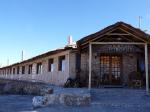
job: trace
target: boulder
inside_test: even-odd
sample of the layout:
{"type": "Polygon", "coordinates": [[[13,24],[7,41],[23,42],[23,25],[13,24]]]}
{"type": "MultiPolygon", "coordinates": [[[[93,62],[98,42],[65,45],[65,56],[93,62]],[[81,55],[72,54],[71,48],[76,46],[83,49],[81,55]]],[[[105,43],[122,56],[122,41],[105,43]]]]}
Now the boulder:
{"type": "Polygon", "coordinates": [[[11,94],[26,95],[33,95],[44,96],[46,94],[51,94],[53,93],[53,89],[47,86],[46,84],[40,83],[34,82],[36,83],[24,81],[7,81],[6,79],[6,82],[0,83],[0,90],[1,88],[0,94],[11,94]]]}
{"type": "Polygon", "coordinates": [[[88,94],[77,94],[67,93],[63,93],[62,95],[61,93],[59,100],[60,100],[60,104],[66,105],[69,106],[85,106],[90,104],[91,100],[91,96],[88,94]]]}
{"type": "Polygon", "coordinates": [[[23,94],[23,86],[24,88],[23,84],[13,83],[10,82],[8,83],[4,86],[3,93],[8,94],[23,94]]]}
{"type": "Polygon", "coordinates": [[[61,96],[58,94],[48,94],[44,96],[45,98],[46,100],[47,98],[47,104],[50,105],[55,105],[60,104],[59,97],[61,96]]]}
{"type": "Polygon", "coordinates": [[[32,104],[34,108],[36,108],[43,107],[47,105],[47,99],[45,97],[41,96],[35,96],[33,99],[32,104]]]}
{"type": "Polygon", "coordinates": [[[42,89],[41,87],[40,94],[40,95],[53,94],[53,89],[48,87],[43,87],[42,89]]]}
{"type": "Polygon", "coordinates": [[[26,84],[23,89],[24,93],[24,94],[35,95],[41,95],[41,88],[44,86],[42,85],[38,85],[40,84],[35,85],[31,84],[33,85],[29,84],[26,84]]]}
{"type": "Polygon", "coordinates": [[[60,105],[71,106],[85,106],[90,105],[91,101],[91,97],[90,94],[79,94],[67,93],[63,93],[61,94],[47,94],[44,96],[37,96],[33,98],[33,102],[32,103],[34,108],[42,107],[50,105],[58,105],[62,104],[60,105]]]}
{"type": "Polygon", "coordinates": [[[12,92],[12,88],[13,84],[8,83],[6,84],[5,84],[3,89],[3,93],[8,94],[12,92]]]}

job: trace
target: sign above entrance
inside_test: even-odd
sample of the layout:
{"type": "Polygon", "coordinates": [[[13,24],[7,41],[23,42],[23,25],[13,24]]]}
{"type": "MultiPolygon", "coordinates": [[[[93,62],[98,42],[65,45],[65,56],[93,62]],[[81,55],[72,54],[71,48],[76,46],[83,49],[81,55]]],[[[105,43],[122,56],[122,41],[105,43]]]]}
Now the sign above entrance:
{"type": "Polygon", "coordinates": [[[134,45],[104,45],[98,48],[98,50],[99,53],[132,53],[141,52],[140,48],[139,48],[134,45]]]}

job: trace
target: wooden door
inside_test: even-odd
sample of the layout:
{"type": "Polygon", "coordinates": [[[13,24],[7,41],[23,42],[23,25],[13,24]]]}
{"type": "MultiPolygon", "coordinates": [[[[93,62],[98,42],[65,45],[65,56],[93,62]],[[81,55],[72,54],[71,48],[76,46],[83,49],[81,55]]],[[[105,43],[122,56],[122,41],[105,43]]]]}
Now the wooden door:
{"type": "Polygon", "coordinates": [[[101,56],[100,57],[100,71],[101,83],[105,85],[119,85],[121,82],[121,56],[117,55],[103,55],[101,56]]]}

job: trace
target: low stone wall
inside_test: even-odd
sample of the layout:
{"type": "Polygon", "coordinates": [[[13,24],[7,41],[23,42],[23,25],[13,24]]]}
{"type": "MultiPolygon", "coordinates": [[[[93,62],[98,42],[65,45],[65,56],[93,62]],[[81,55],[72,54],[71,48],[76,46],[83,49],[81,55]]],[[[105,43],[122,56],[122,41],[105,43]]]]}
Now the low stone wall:
{"type": "Polygon", "coordinates": [[[48,93],[52,93],[53,91],[51,88],[47,87],[47,85],[43,83],[33,82],[24,81],[12,80],[0,79],[0,94],[12,94],[27,95],[43,95],[48,93]]]}
{"type": "Polygon", "coordinates": [[[82,94],[66,93],[63,93],[59,94],[47,94],[44,96],[37,96],[33,98],[33,102],[32,103],[34,108],[45,107],[45,106],[54,105],[58,105],[73,106],[85,106],[90,105],[91,101],[91,95],[89,94],[82,94]]]}
{"type": "Polygon", "coordinates": [[[91,97],[90,93],[84,92],[78,88],[74,88],[70,90],[69,90],[65,88],[57,87],[53,87],[49,85],[42,83],[34,82],[20,81],[16,80],[12,80],[0,79],[0,94],[9,94],[26,95],[36,95],[33,99],[33,103],[32,101],[33,107],[37,108],[38,107],[42,107],[52,105],[58,105],[75,106],[83,106],[90,105],[91,101],[91,97]],[[54,92],[53,90],[54,88],[54,92]]]}

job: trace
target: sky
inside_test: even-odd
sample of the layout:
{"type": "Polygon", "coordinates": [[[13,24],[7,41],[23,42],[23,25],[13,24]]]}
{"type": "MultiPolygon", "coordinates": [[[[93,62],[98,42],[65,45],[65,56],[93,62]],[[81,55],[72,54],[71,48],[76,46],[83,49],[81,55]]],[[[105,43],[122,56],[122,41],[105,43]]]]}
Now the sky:
{"type": "Polygon", "coordinates": [[[21,61],[21,55],[22,49],[24,52],[24,60],[40,54],[66,45],[68,36],[71,35],[74,41],[76,41],[88,35],[98,31],[104,28],[109,25],[113,24],[119,21],[123,21],[134,26],[134,27],[138,27],[138,17],[140,16],[142,17],[141,22],[141,30],[147,30],[147,33],[150,33],[150,0],[0,0],[0,66],[6,66],[9,59],[9,64],[15,63],[21,61]]]}

